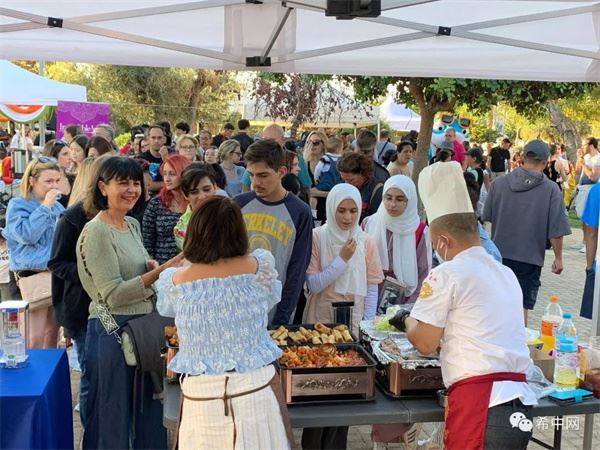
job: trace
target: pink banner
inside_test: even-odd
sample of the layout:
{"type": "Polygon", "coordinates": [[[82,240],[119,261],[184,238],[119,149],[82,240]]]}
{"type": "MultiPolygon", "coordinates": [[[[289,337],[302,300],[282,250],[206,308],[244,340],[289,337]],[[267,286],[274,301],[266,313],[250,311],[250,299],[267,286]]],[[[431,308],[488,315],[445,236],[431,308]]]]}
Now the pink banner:
{"type": "Polygon", "coordinates": [[[79,125],[83,130],[86,135],[91,136],[92,132],[96,125],[101,124],[109,124],[110,116],[110,105],[105,103],[79,102],[58,101],[56,113],[56,138],[60,140],[63,136],[64,127],[71,125],[79,125]]]}

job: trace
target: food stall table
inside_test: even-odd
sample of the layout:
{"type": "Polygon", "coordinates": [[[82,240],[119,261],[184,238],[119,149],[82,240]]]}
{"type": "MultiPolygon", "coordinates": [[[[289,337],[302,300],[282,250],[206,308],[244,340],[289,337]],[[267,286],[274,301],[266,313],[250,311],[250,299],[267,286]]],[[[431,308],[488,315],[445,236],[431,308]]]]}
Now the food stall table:
{"type": "MultiPolygon", "coordinates": [[[[375,401],[371,402],[339,403],[327,403],[315,405],[295,405],[288,408],[293,428],[348,426],[399,423],[442,422],[444,417],[444,411],[435,398],[390,399],[376,389],[375,401]]],[[[558,405],[545,398],[540,400],[538,405],[533,409],[534,417],[553,416],[558,417],[585,414],[585,427],[583,444],[582,449],[592,449],[593,415],[600,412],[600,400],[594,398],[578,404],[568,405],[558,405]]],[[[163,425],[171,431],[175,430],[180,400],[180,384],[165,383],[163,425]]],[[[554,441],[553,446],[549,446],[536,440],[538,444],[551,449],[560,449],[563,427],[554,430],[554,441]]]]}
{"type": "Polygon", "coordinates": [[[29,362],[25,367],[17,369],[0,369],[0,449],[73,449],[73,426],[70,375],[66,351],[61,349],[51,350],[29,350],[29,362]]]}

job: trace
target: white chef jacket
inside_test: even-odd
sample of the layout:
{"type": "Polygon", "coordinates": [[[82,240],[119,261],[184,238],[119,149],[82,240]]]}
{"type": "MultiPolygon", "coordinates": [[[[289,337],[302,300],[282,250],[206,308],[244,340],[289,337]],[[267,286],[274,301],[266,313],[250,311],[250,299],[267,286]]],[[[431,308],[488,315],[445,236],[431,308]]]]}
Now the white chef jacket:
{"type": "MultiPolygon", "coordinates": [[[[432,270],[424,282],[418,299],[411,313],[412,318],[444,329],[441,344],[440,358],[444,383],[448,387],[459,380],[475,376],[501,372],[525,373],[532,363],[526,341],[522,302],[522,292],[513,272],[490,257],[481,246],[474,246],[458,254],[451,261],[445,262],[432,270]]],[[[517,398],[527,405],[537,404],[535,395],[526,383],[507,381],[494,382],[489,404],[489,408],[517,398]]]]}

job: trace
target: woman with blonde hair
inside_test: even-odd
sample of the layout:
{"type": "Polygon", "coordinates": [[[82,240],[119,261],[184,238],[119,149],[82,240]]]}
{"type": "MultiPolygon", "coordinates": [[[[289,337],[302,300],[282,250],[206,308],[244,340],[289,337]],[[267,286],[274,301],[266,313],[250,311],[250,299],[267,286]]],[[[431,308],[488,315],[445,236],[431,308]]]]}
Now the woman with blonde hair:
{"type": "Polygon", "coordinates": [[[242,193],[242,185],[241,180],[245,170],[243,167],[237,165],[240,160],[242,155],[240,143],[237,140],[231,139],[230,140],[224,141],[219,148],[219,157],[221,161],[221,166],[226,176],[226,185],[225,190],[230,197],[234,197],[242,193]]]}
{"type": "Polygon", "coordinates": [[[318,163],[320,159],[325,153],[325,144],[327,140],[327,137],[323,132],[315,131],[310,133],[304,146],[303,156],[307,164],[309,173],[313,187],[315,186],[314,174],[318,163]]]}
{"type": "MultiPolygon", "coordinates": [[[[10,253],[9,268],[14,273],[17,283],[22,279],[47,271],[54,231],[58,219],[65,207],[57,201],[63,193],[59,188],[61,177],[61,170],[55,158],[42,156],[32,160],[26,167],[20,187],[21,196],[11,198],[6,213],[6,227],[3,231],[10,253]]],[[[29,322],[29,348],[56,348],[59,328],[53,317],[53,306],[30,309],[29,322]]]]}
{"type": "Polygon", "coordinates": [[[199,146],[198,142],[195,137],[189,134],[186,134],[181,136],[177,139],[176,148],[177,153],[187,158],[189,161],[191,163],[198,160],[198,156],[197,153],[199,146]]]}

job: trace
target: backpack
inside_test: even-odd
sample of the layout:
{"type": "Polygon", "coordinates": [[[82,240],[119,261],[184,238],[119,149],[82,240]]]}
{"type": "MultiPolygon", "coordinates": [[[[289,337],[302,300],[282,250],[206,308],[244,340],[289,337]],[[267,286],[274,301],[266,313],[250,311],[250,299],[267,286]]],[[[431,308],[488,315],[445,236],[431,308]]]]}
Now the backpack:
{"type": "Polygon", "coordinates": [[[337,160],[333,158],[328,155],[323,155],[320,160],[323,164],[323,169],[320,175],[318,184],[315,186],[317,190],[324,191],[330,191],[334,186],[343,182],[341,176],[337,167],[337,160]]]}

